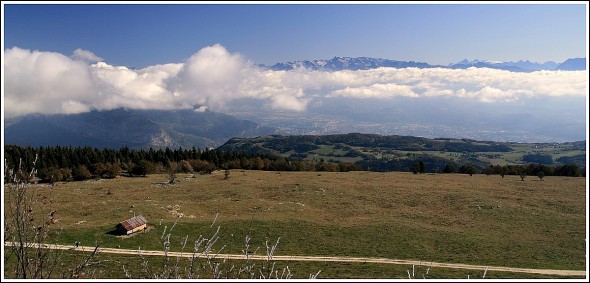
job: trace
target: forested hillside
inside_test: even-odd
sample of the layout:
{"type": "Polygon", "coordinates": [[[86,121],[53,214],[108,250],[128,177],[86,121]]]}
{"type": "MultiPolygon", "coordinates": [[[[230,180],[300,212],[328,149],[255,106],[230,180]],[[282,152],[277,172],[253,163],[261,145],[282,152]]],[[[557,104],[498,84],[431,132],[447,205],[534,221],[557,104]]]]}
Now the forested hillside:
{"type": "Polygon", "coordinates": [[[482,172],[492,166],[522,166],[532,164],[553,167],[574,164],[580,168],[585,168],[586,145],[584,141],[565,143],[515,143],[442,138],[436,139],[409,136],[385,135],[351,133],[347,134],[327,135],[267,136],[252,138],[233,138],[218,148],[225,151],[240,151],[258,154],[282,156],[292,160],[322,160],[334,162],[349,162],[361,166],[364,170],[377,171],[412,171],[421,161],[424,165],[424,171],[433,173],[450,172],[461,172],[460,167],[475,167],[476,172],[482,172]]]}

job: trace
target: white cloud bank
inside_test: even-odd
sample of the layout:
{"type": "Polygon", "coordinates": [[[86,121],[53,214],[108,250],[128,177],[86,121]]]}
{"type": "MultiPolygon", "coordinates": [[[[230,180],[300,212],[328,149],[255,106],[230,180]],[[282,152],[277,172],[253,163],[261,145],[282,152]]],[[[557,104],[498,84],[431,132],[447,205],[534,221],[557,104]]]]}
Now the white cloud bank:
{"type": "Polygon", "coordinates": [[[103,59],[97,56],[92,52],[87,50],[85,50],[78,48],[73,53],[71,57],[76,60],[79,60],[93,63],[96,62],[103,61],[103,59]]]}
{"type": "Polygon", "coordinates": [[[290,71],[273,71],[259,68],[238,54],[230,54],[221,44],[203,48],[182,63],[150,66],[139,70],[110,65],[90,51],[77,49],[70,58],[58,53],[26,50],[15,47],[4,51],[5,97],[4,110],[7,118],[33,113],[76,113],[88,111],[93,108],[103,110],[121,107],[144,109],[165,109],[188,108],[198,105],[203,109],[222,110],[229,101],[244,98],[265,100],[270,108],[294,111],[305,111],[309,102],[327,97],[349,97],[363,99],[393,99],[399,96],[420,98],[438,96],[455,96],[487,103],[516,101],[524,97],[541,96],[583,96],[587,94],[587,71],[541,71],[530,73],[517,73],[494,69],[474,68],[459,70],[440,68],[427,69],[409,68],[402,69],[382,68],[368,70],[327,72],[298,69],[290,71]]]}

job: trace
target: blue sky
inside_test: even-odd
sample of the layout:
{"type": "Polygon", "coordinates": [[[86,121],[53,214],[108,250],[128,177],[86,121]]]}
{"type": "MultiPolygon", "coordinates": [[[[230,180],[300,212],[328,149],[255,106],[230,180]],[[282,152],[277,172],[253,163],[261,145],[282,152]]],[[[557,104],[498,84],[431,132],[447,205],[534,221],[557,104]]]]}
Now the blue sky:
{"type": "Polygon", "coordinates": [[[411,60],[445,65],[465,59],[552,61],[561,62],[569,58],[585,57],[587,37],[586,5],[527,4],[493,5],[468,4],[416,5],[401,4],[277,5],[245,4],[217,5],[169,5],[165,4],[149,5],[43,5],[39,4],[25,5],[4,4],[4,49],[17,47],[25,49],[58,52],[68,56],[78,48],[91,51],[110,64],[141,68],[155,64],[180,63],[202,48],[219,43],[232,53],[238,53],[257,64],[268,64],[307,59],[327,59],[336,56],[362,57],[377,57],[398,60],[411,60]]]}

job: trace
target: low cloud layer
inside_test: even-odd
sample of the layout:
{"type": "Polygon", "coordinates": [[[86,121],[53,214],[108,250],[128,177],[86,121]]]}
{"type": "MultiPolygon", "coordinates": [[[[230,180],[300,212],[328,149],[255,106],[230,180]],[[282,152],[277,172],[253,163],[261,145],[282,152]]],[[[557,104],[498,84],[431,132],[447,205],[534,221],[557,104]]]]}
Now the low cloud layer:
{"type": "Polygon", "coordinates": [[[311,102],[330,97],[343,97],[363,99],[394,99],[398,97],[413,97],[417,99],[445,96],[458,97],[484,103],[509,103],[530,97],[555,96],[584,96],[587,92],[587,71],[541,71],[530,73],[515,73],[496,69],[474,68],[460,70],[439,68],[429,69],[407,68],[403,69],[381,68],[368,70],[327,72],[298,69],[290,71],[274,71],[260,68],[240,55],[229,53],[222,45],[213,45],[200,50],[182,63],[157,65],[136,70],[109,64],[90,51],[78,49],[69,57],[59,53],[27,50],[15,47],[4,51],[4,71],[5,75],[4,108],[6,117],[14,117],[34,113],[79,113],[93,109],[104,110],[122,107],[142,109],[170,109],[198,107],[198,112],[207,109],[223,111],[228,102],[244,98],[264,100],[266,107],[290,111],[304,111],[311,102]]]}

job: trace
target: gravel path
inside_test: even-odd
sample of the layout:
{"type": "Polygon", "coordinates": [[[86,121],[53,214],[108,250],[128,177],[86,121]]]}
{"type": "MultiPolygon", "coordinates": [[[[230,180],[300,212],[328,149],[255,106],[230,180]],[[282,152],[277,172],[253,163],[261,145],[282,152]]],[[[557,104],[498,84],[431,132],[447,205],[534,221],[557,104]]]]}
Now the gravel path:
{"type": "MultiPolygon", "coordinates": [[[[522,273],[526,273],[565,276],[586,276],[586,270],[562,270],[542,269],[518,268],[495,266],[472,265],[464,264],[432,262],[381,258],[347,257],[311,256],[280,256],[276,255],[272,257],[272,261],[308,261],[331,262],[346,262],[369,263],[395,264],[404,265],[415,265],[437,267],[459,269],[481,270],[522,273]]],[[[99,247],[99,253],[128,254],[134,254],[136,255],[140,253],[145,256],[164,256],[164,251],[137,250],[127,249],[103,248],[99,247]]],[[[90,252],[94,251],[95,247],[89,246],[78,246],[52,245],[48,247],[54,249],[90,252]]],[[[233,259],[245,259],[244,254],[210,254],[210,257],[233,259]]],[[[193,255],[191,253],[169,252],[168,255],[172,257],[185,257],[189,258],[193,255]]],[[[268,260],[268,256],[254,255],[249,255],[249,260],[268,260]]],[[[6,242],[5,245],[9,246],[12,243],[6,242]]]]}

